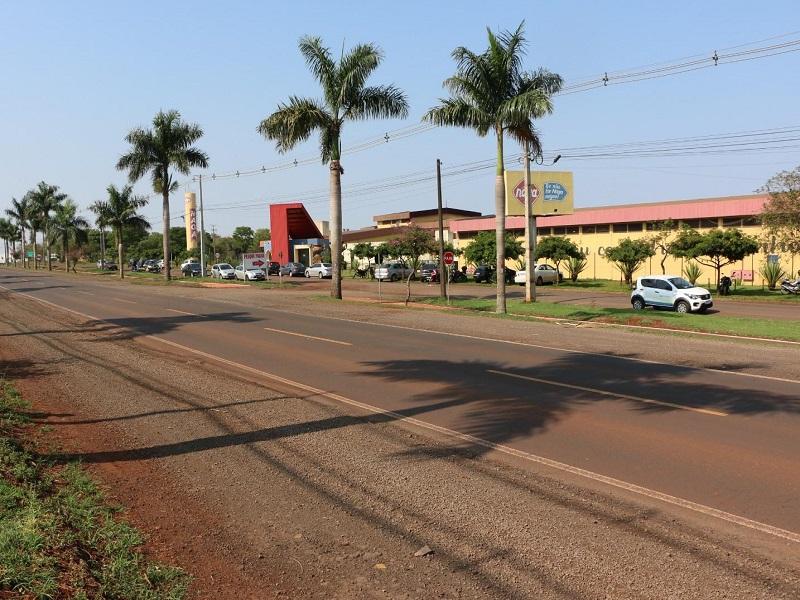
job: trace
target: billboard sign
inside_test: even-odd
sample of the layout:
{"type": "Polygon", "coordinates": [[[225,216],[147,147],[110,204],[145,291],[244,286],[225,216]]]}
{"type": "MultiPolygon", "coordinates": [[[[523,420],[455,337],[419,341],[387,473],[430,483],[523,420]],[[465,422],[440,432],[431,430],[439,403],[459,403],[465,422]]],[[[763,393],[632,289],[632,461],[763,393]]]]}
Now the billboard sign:
{"type": "MultiPolygon", "coordinates": [[[[536,216],[562,214],[573,214],[574,197],[572,172],[532,171],[530,182],[531,214],[536,216]]],[[[524,215],[525,209],[525,194],[524,171],[505,171],[506,203],[506,215],[524,215]]]]}
{"type": "Polygon", "coordinates": [[[262,252],[258,253],[243,253],[241,256],[245,270],[252,269],[267,269],[268,261],[265,253],[262,252]]]}

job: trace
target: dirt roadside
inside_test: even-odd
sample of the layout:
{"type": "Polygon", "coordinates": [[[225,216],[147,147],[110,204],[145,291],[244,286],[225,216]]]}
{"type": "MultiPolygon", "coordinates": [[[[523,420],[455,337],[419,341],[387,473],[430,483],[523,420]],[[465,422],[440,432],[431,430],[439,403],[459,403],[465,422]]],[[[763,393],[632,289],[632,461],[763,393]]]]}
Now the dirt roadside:
{"type": "Polygon", "coordinates": [[[88,464],[130,510],[131,521],[152,535],[151,551],[196,575],[196,598],[416,598],[421,597],[662,598],[793,598],[800,592],[800,576],[795,567],[748,553],[738,543],[683,525],[657,512],[471,455],[471,449],[449,446],[375,417],[356,416],[315,397],[300,398],[284,390],[267,388],[227,370],[162,351],[125,330],[41,311],[38,304],[0,293],[0,358],[5,372],[63,440],[68,450],[88,464]],[[427,543],[435,554],[416,558],[413,553],[427,543]]]}

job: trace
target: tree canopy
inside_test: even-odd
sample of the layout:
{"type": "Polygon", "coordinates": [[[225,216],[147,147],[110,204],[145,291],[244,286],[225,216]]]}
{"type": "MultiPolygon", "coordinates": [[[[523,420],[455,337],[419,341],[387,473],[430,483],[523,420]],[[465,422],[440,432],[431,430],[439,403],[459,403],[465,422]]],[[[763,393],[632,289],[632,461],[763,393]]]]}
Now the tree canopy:
{"type": "Polygon", "coordinates": [[[768,236],[769,247],[773,247],[773,242],[781,247],[783,251],[794,253],[800,253],[800,165],[794,169],[780,172],[771,178],[760,191],[767,192],[770,197],[761,214],[761,219],[768,236]]]}
{"type": "MultiPolygon", "coordinates": [[[[464,249],[464,255],[468,263],[476,265],[483,265],[496,266],[496,238],[493,232],[484,231],[478,233],[468,244],[464,249]]],[[[505,257],[509,260],[515,260],[522,256],[524,252],[522,244],[516,237],[511,234],[506,234],[505,239],[505,257]]]]}
{"type": "Polygon", "coordinates": [[[580,250],[576,244],[566,237],[554,236],[549,236],[542,239],[536,246],[536,258],[546,258],[554,262],[557,270],[559,270],[560,264],[564,261],[571,259],[579,260],[585,258],[584,252],[580,250]]]}
{"type": "Polygon", "coordinates": [[[678,235],[672,245],[672,252],[674,256],[696,260],[700,264],[714,268],[716,276],[716,283],[719,283],[721,268],[734,262],[739,261],[750,255],[755,254],[759,248],[758,240],[754,237],[744,234],[738,229],[713,229],[705,233],[700,233],[693,229],[682,230],[678,235]]]}
{"type": "Polygon", "coordinates": [[[633,279],[633,275],[638,268],[649,258],[653,256],[655,252],[649,241],[645,239],[633,240],[629,238],[625,238],[615,246],[607,250],[605,258],[615,264],[623,276],[626,283],[631,284],[633,279]]]}

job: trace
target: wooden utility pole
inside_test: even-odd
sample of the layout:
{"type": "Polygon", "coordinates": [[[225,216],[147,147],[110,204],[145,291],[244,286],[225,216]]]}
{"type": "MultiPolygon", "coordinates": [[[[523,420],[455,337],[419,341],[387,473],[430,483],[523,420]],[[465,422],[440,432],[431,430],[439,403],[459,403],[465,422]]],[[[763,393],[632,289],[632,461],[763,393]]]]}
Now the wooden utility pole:
{"type": "Polygon", "coordinates": [[[204,238],[205,236],[204,221],[203,198],[202,178],[202,174],[198,175],[199,189],[200,226],[201,231],[200,234],[200,253],[201,277],[205,277],[206,273],[205,248],[205,242],[204,238]]]}
{"type": "Polygon", "coordinates": [[[446,297],[446,277],[444,266],[444,237],[442,199],[441,172],[441,162],[438,158],[436,162],[437,188],[438,227],[439,243],[439,267],[440,289],[440,297],[446,297]]]}

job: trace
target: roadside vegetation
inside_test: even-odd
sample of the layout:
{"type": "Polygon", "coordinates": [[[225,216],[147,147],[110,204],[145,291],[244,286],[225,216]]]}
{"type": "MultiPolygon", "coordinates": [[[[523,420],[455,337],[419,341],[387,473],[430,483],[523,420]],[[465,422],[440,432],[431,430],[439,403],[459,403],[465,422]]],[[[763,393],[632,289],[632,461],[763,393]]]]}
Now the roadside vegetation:
{"type": "Polygon", "coordinates": [[[38,449],[43,440],[34,441],[43,431],[34,427],[27,412],[30,408],[8,381],[0,380],[0,598],[55,598],[110,598],[148,600],[178,600],[185,597],[189,578],[182,570],[150,561],[141,553],[142,534],[120,519],[121,508],[109,505],[92,479],[77,463],[60,464],[38,449]]]}
{"type": "MultiPolygon", "coordinates": [[[[517,300],[510,300],[508,306],[509,315],[521,317],[552,318],[580,322],[591,322],[642,326],[660,329],[673,329],[730,335],[794,341],[800,341],[800,321],[782,321],[777,324],[774,320],[713,315],[680,314],[668,311],[635,311],[631,309],[600,308],[589,306],[542,302],[527,303],[517,300]]],[[[493,301],[484,299],[453,299],[450,303],[451,307],[483,313],[492,313],[494,306],[493,301]]],[[[439,297],[417,298],[417,302],[442,306],[447,305],[447,301],[439,297]]]]}

